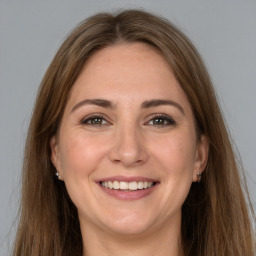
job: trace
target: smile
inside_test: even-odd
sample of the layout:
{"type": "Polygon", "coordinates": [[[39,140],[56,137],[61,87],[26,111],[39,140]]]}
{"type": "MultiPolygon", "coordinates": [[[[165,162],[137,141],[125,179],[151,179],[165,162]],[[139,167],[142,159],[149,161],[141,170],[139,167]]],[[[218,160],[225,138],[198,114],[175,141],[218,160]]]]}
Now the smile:
{"type": "Polygon", "coordinates": [[[141,181],[137,182],[137,181],[128,182],[122,181],[102,181],[104,182],[100,182],[101,186],[102,186],[109,189],[116,190],[131,191],[133,191],[147,189],[155,185],[155,182],[141,181]]]}
{"type": "Polygon", "coordinates": [[[103,192],[112,197],[119,200],[138,200],[148,196],[154,192],[157,188],[160,183],[159,181],[143,177],[132,177],[118,176],[114,176],[116,177],[112,177],[106,178],[102,180],[97,180],[96,182],[103,192]]]}

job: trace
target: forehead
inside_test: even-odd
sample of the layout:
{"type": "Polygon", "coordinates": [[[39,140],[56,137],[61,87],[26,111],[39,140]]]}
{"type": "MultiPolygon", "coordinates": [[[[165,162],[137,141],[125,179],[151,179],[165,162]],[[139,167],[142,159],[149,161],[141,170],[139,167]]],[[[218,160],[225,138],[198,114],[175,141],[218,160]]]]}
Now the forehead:
{"type": "MultiPolygon", "coordinates": [[[[187,101],[186,96],[176,79],[171,68],[163,56],[159,51],[151,46],[144,43],[125,43],[106,47],[94,53],[85,64],[81,72],[73,86],[71,93],[71,101],[78,101],[87,98],[92,98],[103,97],[110,100],[115,100],[120,99],[124,100],[133,98],[137,100],[159,98],[175,99],[179,101],[187,101]]],[[[183,103],[188,104],[188,102],[183,103]]]]}
{"type": "Polygon", "coordinates": [[[115,79],[115,82],[120,82],[121,76],[125,74],[126,78],[130,77],[129,82],[136,78],[131,75],[136,75],[137,80],[140,77],[146,79],[143,72],[148,72],[148,76],[152,75],[152,78],[157,73],[166,72],[172,75],[172,71],[170,67],[167,63],[165,59],[160,53],[159,51],[151,46],[144,43],[136,42],[138,43],[125,43],[106,47],[98,51],[92,55],[86,63],[78,79],[80,78],[84,79],[86,75],[90,78],[96,79],[104,76],[115,79]],[[101,75],[100,76],[91,76],[94,75],[101,75]]]}

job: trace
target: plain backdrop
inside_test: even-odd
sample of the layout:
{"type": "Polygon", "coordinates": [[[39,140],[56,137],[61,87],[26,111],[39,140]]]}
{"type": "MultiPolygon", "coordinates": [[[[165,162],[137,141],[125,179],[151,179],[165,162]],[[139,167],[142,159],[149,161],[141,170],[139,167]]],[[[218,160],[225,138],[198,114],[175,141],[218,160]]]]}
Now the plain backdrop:
{"type": "Polygon", "coordinates": [[[161,15],[173,22],[187,34],[197,47],[204,59],[214,83],[224,115],[233,139],[234,147],[238,148],[243,162],[254,208],[256,201],[256,167],[255,163],[256,125],[256,0],[208,0],[131,0],[127,1],[113,0],[68,0],[46,0],[42,1],[10,0],[0,1],[0,126],[0,256],[10,255],[10,250],[15,232],[15,217],[17,213],[20,194],[20,178],[24,143],[26,136],[26,132],[36,93],[42,77],[54,54],[67,34],[79,22],[90,15],[100,11],[113,11],[129,8],[141,8],[161,15]]]}

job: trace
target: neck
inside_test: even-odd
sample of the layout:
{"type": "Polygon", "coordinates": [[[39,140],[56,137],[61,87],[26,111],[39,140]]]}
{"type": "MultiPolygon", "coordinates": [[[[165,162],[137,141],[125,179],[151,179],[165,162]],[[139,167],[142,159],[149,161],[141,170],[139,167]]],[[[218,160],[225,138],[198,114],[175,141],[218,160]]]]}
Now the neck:
{"type": "Polygon", "coordinates": [[[161,228],[156,229],[145,232],[143,234],[129,235],[111,233],[94,226],[87,225],[84,229],[82,224],[81,227],[83,239],[84,249],[84,256],[99,256],[97,255],[106,256],[156,256],[154,255],[163,256],[182,256],[181,242],[180,223],[177,222],[172,225],[162,225],[161,228]]]}

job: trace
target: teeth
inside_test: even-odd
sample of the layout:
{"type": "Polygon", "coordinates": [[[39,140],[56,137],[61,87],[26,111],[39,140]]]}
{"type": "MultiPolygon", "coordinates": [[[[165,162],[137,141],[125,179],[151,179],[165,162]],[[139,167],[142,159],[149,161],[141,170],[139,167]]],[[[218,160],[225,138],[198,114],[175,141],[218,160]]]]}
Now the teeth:
{"type": "Polygon", "coordinates": [[[120,182],[120,187],[119,185],[120,189],[124,190],[127,190],[129,188],[129,184],[126,182],[120,182]]]}
{"type": "Polygon", "coordinates": [[[113,187],[113,183],[110,181],[109,182],[108,180],[107,185],[111,190],[113,187]]]}
{"type": "Polygon", "coordinates": [[[119,189],[120,187],[120,183],[118,181],[114,181],[113,184],[113,189],[119,189]]]}
{"type": "Polygon", "coordinates": [[[138,186],[137,187],[137,182],[133,181],[135,182],[130,182],[129,185],[129,190],[137,190],[138,186]]]}
{"type": "Polygon", "coordinates": [[[143,182],[138,182],[138,189],[143,189],[144,188],[143,184],[145,183],[143,182]]]}
{"type": "Polygon", "coordinates": [[[153,182],[141,181],[138,182],[134,181],[130,182],[118,181],[104,181],[100,183],[102,186],[108,188],[108,189],[121,190],[129,190],[133,191],[138,190],[145,189],[149,188],[153,186],[153,182]]]}

